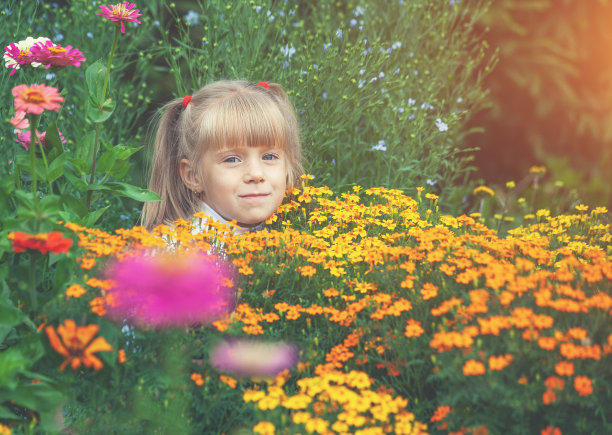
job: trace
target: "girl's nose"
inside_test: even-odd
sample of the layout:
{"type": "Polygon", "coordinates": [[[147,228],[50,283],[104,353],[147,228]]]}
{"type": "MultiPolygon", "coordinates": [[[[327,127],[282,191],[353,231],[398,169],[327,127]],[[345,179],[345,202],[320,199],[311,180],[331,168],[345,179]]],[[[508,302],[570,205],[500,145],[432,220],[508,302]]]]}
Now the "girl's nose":
{"type": "Polygon", "coordinates": [[[264,181],[264,173],[263,169],[262,164],[258,159],[257,161],[249,162],[249,163],[244,174],[244,181],[248,183],[258,183],[264,181]]]}

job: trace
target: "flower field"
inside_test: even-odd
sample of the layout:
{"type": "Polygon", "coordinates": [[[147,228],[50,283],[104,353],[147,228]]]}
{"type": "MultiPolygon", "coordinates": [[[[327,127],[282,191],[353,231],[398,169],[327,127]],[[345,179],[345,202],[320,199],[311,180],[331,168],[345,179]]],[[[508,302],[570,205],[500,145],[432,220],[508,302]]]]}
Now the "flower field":
{"type": "MultiPolygon", "coordinates": [[[[194,433],[230,433],[241,428],[245,420],[236,418],[237,413],[248,416],[249,425],[257,433],[604,433],[610,429],[610,410],[607,405],[611,375],[612,331],[610,225],[601,225],[600,215],[605,209],[546,218],[528,227],[520,227],[504,237],[470,217],[438,215],[435,211],[436,196],[410,198],[399,191],[384,188],[359,189],[335,196],[327,187],[306,186],[294,194],[269,221],[269,229],[235,236],[211,224],[209,232],[193,237],[188,222],[179,222],[175,229],[161,226],[150,233],[139,226],[112,234],[67,223],[64,225],[76,234],[78,259],[84,275],[59,297],[65,314],[88,320],[86,344],[97,332],[113,325],[104,315],[113,304],[112,281],[97,276],[108,259],[142,249],[158,249],[166,245],[168,235],[181,242],[179,249],[210,251],[211,246],[221,242],[227,254],[220,254],[235,267],[238,298],[233,312],[203,328],[191,328],[183,335],[179,379],[162,395],[167,402],[172,400],[170,390],[179,389],[188,399],[184,411],[194,433]],[[211,366],[211,344],[223,337],[281,340],[300,346],[299,361],[295,368],[283,371],[272,380],[223,371],[223,365],[211,366]],[[224,418],[215,421],[203,419],[211,403],[225,403],[224,418]]],[[[113,351],[99,354],[106,363],[101,372],[123,377],[142,372],[147,348],[136,348],[133,331],[121,334],[116,325],[108,340],[113,351]]],[[[63,369],[72,361],[70,369],[79,369],[80,362],[95,369],[103,368],[94,361],[75,356],[73,349],[63,350],[53,332],[54,320],[47,327],[46,359],[63,369]]],[[[83,355],[109,350],[109,344],[93,342],[83,355]]],[[[84,377],[104,376],[89,370],[84,377]]],[[[156,333],[152,329],[139,332],[145,336],[156,333]]],[[[276,353],[270,350],[268,358],[272,364],[276,353]]],[[[176,350],[177,344],[164,344],[176,350]]]]}

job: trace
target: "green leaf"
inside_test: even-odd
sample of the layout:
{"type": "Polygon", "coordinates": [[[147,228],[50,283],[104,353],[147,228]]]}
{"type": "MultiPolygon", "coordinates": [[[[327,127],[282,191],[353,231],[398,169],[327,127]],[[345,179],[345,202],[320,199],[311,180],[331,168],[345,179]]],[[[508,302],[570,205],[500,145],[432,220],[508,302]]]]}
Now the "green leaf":
{"type": "Polygon", "coordinates": [[[64,151],[63,145],[60,136],[59,131],[55,123],[53,121],[47,128],[45,135],[45,151],[47,154],[47,158],[50,163],[59,156],[63,155],[64,151]]]}
{"type": "Polygon", "coordinates": [[[116,105],[114,100],[108,98],[100,105],[90,97],[88,100],[87,109],[87,114],[89,118],[95,123],[101,123],[105,121],[110,117],[114,110],[116,105]]]}
{"type": "Polygon", "coordinates": [[[16,389],[12,391],[2,391],[0,388],[0,402],[11,401],[26,408],[34,410],[40,414],[41,420],[41,430],[56,433],[61,429],[54,417],[57,411],[60,411],[64,398],[60,392],[47,383],[21,385],[16,389]]]}
{"type": "Polygon", "coordinates": [[[98,60],[88,67],[85,73],[87,86],[89,92],[90,98],[92,98],[96,107],[99,105],[102,99],[102,95],[105,77],[106,77],[107,69],[105,65],[99,60],[98,60]]]}
{"type": "Polygon", "coordinates": [[[47,177],[48,182],[52,182],[56,180],[61,177],[64,173],[64,165],[67,159],[67,154],[61,154],[50,163],[48,168],[47,177]]]}
{"type": "MultiPolygon", "coordinates": [[[[79,217],[79,218],[85,216],[87,212],[86,204],[84,199],[79,199],[71,195],[66,194],[61,196],[62,208],[64,210],[79,217]]],[[[84,187],[85,191],[86,186],[84,182],[84,187]]],[[[72,218],[67,220],[68,221],[72,221],[72,218]]],[[[62,219],[66,220],[63,216],[62,219]]]]}
{"type": "Polygon", "coordinates": [[[143,202],[149,202],[162,201],[158,194],[149,190],[125,183],[119,182],[109,182],[102,185],[89,185],[88,190],[102,191],[111,192],[121,196],[128,197],[135,200],[143,202]]]}
{"type": "Polygon", "coordinates": [[[107,207],[100,208],[88,214],[85,219],[84,226],[91,227],[96,223],[103,214],[110,206],[105,206],[107,207]]]}
{"type": "Polygon", "coordinates": [[[81,140],[77,142],[77,149],[76,156],[80,161],[87,162],[84,167],[78,166],[82,173],[86,173],[88,170],[82,168],[87,167],[88,168],[91,163],[93,159],[93,147],[95,139],[95,131],[89,131],[83,136],[81,140]]]}
{"type": "MultiPolygon", "coordinates": [[[[27,173],[30,174],[32,173],[31,166],[31,157],[29,153],[21,154],[17,155],[15,159],[18,168],[27,173]]],[[[37,157],[35,161],[35,170],[37,179],[43,181],[46,179],[46,170],[44,166],[44,162],[37,157]]]]}

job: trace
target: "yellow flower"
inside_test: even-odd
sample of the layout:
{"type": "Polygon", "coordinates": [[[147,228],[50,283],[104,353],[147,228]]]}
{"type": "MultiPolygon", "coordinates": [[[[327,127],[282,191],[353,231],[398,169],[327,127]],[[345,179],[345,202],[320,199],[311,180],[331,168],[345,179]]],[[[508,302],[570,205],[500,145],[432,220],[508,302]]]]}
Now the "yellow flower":
{"type": "Polygon", "coordinates": [[[529,170],[530,173],[537,175],[544,175],[547,171],[546,167],[544,166],[532,166],[529,170]]]}
{"type": "Polygon", "coordinates": [[[275,425],[270,422],[266,421],[262,421],[255,425],[252,429],[254,433],[262,435],[274,435],[275,433],[275,425]]]}
{"type": "Polygon", "coordinates": [[[495,196],[495,194],[493,190],[486,186],[482,185],[477,187],[473,190],[473,194],[478,196],[479,195],[483,197],[487,196],[491,196],[491,197],[495,196]]]}
{"type": "Polygon", "coordinates": [[[506,184],[506,188],[511,189],[513,189],[516,185],[514,181],[508,181],[506,184]]]}

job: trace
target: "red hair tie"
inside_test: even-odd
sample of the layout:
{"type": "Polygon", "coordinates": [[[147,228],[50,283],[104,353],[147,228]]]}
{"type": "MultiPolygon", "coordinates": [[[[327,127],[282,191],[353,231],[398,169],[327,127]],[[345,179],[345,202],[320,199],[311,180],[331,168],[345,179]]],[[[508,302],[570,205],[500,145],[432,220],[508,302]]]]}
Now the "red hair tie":
{"type": "Polygon", "coordinates": [[[185,95],[182,102],[182,105],[184,108],[188,105],[192,98],[193,97],[189,95],[185,95]]]}
{"type": "Polygon", "coordinates": [[[267,89],[269,89],[269,86],[267,82],[263,81],[260,82],[256,84],[259,86],[261,86],[267,89]]]}

